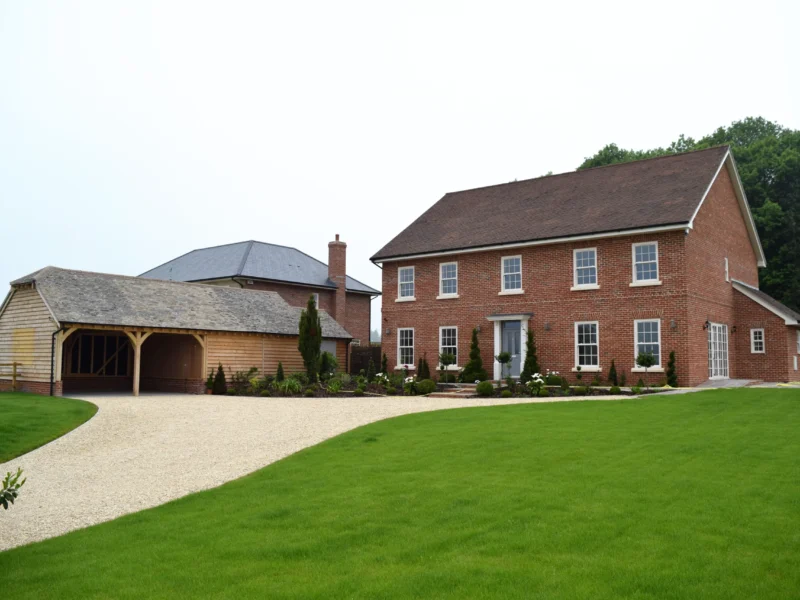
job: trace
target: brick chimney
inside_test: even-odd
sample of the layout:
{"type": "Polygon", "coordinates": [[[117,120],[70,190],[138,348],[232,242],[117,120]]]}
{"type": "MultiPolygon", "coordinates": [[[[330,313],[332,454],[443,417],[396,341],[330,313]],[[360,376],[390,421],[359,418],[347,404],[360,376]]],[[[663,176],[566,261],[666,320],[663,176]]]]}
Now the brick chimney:
{"type": "Polygon", "coordinates": [[[345,327],[346,304],[346,243],[339,240],[339,234],[335,234],[335,241],[329,242],[328,273],[329,279],[337,285],[332,315],[339,324],[345,327]]]}

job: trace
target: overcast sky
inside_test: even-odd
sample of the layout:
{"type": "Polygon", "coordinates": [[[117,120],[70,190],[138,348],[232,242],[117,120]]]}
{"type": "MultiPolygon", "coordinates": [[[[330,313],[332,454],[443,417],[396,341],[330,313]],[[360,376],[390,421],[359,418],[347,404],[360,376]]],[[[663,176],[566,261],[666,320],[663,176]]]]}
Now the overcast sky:
{"type": "MultiPolygon", "coordinates": [[[[135,275],[191,249],[250,239],[294,246],[327,262],[327,242],[338,232],[348,244],[348,274],[380,289],[380,271],[368,258],[448,191],[572,170],[607,142],[637,149],[667,144],[681,133],[697,137],[746,116],[761,116],[800,129],[800,2],[616,3],[319,2],[51,2],[0,0],[0,281],[6,282],[47,265],[135,275]]],[[[373,305],[373,325],[378,323],[380,302],[373,305]]]]}

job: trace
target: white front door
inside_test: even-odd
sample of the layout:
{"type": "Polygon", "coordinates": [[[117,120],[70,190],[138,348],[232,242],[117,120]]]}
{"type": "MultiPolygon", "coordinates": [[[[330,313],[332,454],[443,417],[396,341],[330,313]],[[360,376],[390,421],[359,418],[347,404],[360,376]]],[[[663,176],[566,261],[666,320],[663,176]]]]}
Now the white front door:
{"type": "Polygon", "coordinates": [[[708,329],[708,357],[709,379],[725,379],[729,378],[728,356],[728,325],[711,323],[708,329]]]}

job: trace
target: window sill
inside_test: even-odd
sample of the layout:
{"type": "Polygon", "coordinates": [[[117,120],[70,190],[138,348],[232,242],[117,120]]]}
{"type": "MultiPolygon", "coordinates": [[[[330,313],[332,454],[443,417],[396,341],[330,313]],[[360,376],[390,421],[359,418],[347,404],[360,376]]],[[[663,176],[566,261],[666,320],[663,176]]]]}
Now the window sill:
{"type": "MultiPolygon", "coordinates": [[[[588,366],[582,366],[580,370],[581,373],[587,373],[585,372],[593,373],[602,372],[602,367],[588,366]]],[[[576,366],[571,369],[572,372],[579,372],[576,366]]]]}
{"type": "MultiPolygon", "coordinates": [[[[664,373],[665,369],[663,367],[655,366],[647,369],[646,373],[664,373]]],[[[645,373],[645,369],[641,367],[633,367],[630,372],[637,373],[645,373]]]]}
{"type": "Polygon", "coordinates": [[[503,290],[497,294],[501,296],[506,295],[519,295],[524,294],[524,290],[520,289],[514,289],[510,290],[503,290]]]}
{"type": "Polygon", "coordinates": [[[443,294],[436,297],[437,300],[456,299],[460,297],[459,294],[455,293],[457,294],[443,294]]]}
{"type": "MultiPolygon", "coordinates": [[[[446,371],[460,371],[462,368],[456,365],[448,365],[446,371]]],[[[437,365],[436,371],[442,371],[441,365],[437,365]]]]}
{"type": "Polygon", "coordinates": [[[402,298],[397,298],[396,297],[395,302],[409,302],[416,301],[416,297],[400,297],[402,298]]]}
{"type": "MultiPolygon", "coordinates": [[[[411,365],[405,367],[405,370],[410,371],[414,371],[416,370],[415,366],[411,365]]],[[[394,368],[395,371],[400,371],[404,370],[404,366],[403,365],[399,365],[394,368]]]]}
{"type": "Polygon", "coordinates": [[[579,285],[573,286],[569,289],[572,291],[593,290],[601,289],[600,288],[599,284],[587,284],[585,285],[579,285]]]}
{"type": "Polygon", "coordinates": [[[751,354],[758,354],[763,355],[767,353],[764,351],[755,351],[751,350],[751,354]]]}
{"type": "Polygon", "coordinates": [[[649,280],[647,281],[639,281],[630,283],[628,287],[641,287],[658,286],[662,285],[662,280],[649,280]]]}

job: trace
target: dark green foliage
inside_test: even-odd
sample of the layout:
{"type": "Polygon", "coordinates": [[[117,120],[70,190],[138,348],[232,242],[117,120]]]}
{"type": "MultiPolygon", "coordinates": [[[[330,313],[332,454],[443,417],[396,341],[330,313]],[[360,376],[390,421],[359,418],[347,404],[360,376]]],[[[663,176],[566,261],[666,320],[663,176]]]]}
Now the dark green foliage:
{"type": "Polygon", "coordinates": [[[545,388],[540,388],[537,393],[538,397],[549,397],[550,395],[550,391],[545,388]]]}
{"type": "Polygon", "coordinates": [[[489,378],[482,364],[482,360],[479,346],[477,329],[473,329],[469,356],[469,360],[462,371],[461,378],[462,382],[470,383],[477,381],[485,381],[489,378]]]}
{"type": "Polygon", "coordinates": [[[370,357],[366,374],[367,379],[371,382],[374,381],[376,373],[375,366],[373,361],[370,357]]]}
{"type": "Polygon", "coordinates": [[[260,392],[260,396],[263,397],[269,397],[272,395],[270,390],[269,389],[265,389],[260,392]]]}
{"type": "Polygon", "coordinates": [[[417,392],[422,395],[426,395],[435,392],[437,388],[436,382],[430,379],[425,379],[417,382],[417,392]]]}
{"type": "Polygon", "coordinates": [[[213,382],[213,386],[212,390],[214,395],[225,395],[227,391],[227,383],[223,367],[220,362],[213,382]]]}
{"type": "Polygon", "coordinates": [[[610,368],[608,376],[608,381],[612,386],[616,386],[619,384],[617,372],[614,359],[612,359],[610,368]]]}
{"type": "Polygon", "coordinates": [[[560,387],[562,391],[566,391],[569,390],[569,384],[566,378],[567,377],[562,377],[561,380],[560,387]]]}
{"type": "Polygon", "coordinates": [[[511,398],[513,395],[512,391],[508,389],[506,389],[501,392],[501,397],[504,398],[511,398]]]}
{"type": "Polygon", "coordinates": [[[364,389],[360,388],[356,388],[353,392],[353,396],[360,397],[364,395],[364,389]]]}
{"type": "Polygon", "coordinates": [[[284,381],[285,378],[284,371],[282,364],[282,362],[279,362],[275,379],[276,382],[280,382],[284,381]]]}
{"type": "Polygon", "coordinates": [[[760,272],[760,286],[765,292],[796,310],[800,309],[800,246],[798,242],[797,225],[800,220],[800,132],[760,118],[749,117],[721,128],[697,141],[682,135],[668,147],[641,151],[621,149],[613,143],[605,147],[592,157],[586,159],[579,169],[605,165],[692,150],[697,150],[728,143],[736,160],[740,177],[755,220],[766,258],[767,267],[760,272]]]}
{"type": "Polygon", "coordinates": [[[616,385],[612,385],[610,389],[610,394],[613,395],[618,395],[622,392],[621,391],[620,387],[616,385]]]}
{"type": "Polygon", "coordinates": [[[639,378],[638,383],[637,381],[636,387],[637,387],[641,388],[645,386],[645,383],[642,378],[639,378]]]}
{"type": "Polygon", "coordinates": [[[392,395],[397,395],[397,390],[395,386],[389,385],[386,389],[386,394],[391,396],[392,395]]]}
{"type": "Polygon", "coordinates": [[[582,386],[577,386],[573,388],[573,390],[574,394],[578,396],[585,396],[587,393],[587,388],[582,386]]]}
{"type": "Polygon", "coordinates": [[[666,372],[667,384],[672,387],[678,387],[678,379],[676,371],[676,366],[675,364],[676,360],[674,351],[670,351],[669,358],[666,372]]]}
{"type": "Polygon", "coordinates": [[[18,497],[20,488],[24,485],[26,479],[19,480],[23,472],[23,468],[18,468],[15,474],[8,472],[2,482],[2,487],[0,490],[0,503],[6,511],[11,503],[12,505],[18,497]]]}
{"type": "Polygon", "coordinates": [[[208,377],[206,381],[206,389],[213,390],[215,377],[213,368],[209,369],[209,373],[208,377]]]}
{"type": "Polygon", "coordinates": [[[246,395],[250,387],[250,380],[254,377],[258,370],[256,367],[251,367],[247,372],[243,371],[236,371],[231,378],[231,386],[237,393],[237,395],[246,395]]]}
{"type": "Polygon", "coordinates": [[[493,395],[494,391],[493,385],[488,381],[483,381],[476,385],[476,393],[480,396],[485,397],[489,397],[493,395]]]}
{"type": "Polygon", "coordinates": [[[388,361],[387,357],[385,353],[383,353],[381,361],[381,371],[384,375],[388,375],[388,361]]]}
{"type": "Polygon", "coordinates": [[[595,374],[591,383],[591,385],[596,387],[602,385],[602,382],[600,378],[599,374],[595,374]]]}
{"type": "Polygon", "coordinates": [[[309,387],[304,392],[304,396],[307,397],[313,397],[315,396],[315,392],[314,389],[309,387]]]}
{"type": "Polygon", "coordinates": [[[621,374],[619,379],[619,383],[620,387],[624,387],[626,386],[627,378],[626,372],[623,370],[621,374]]]}
{"type": "Polygon", "coordinates": [[[430,379],[431,377],[429,365],[426,357],[420,357],[417,372],[417,377],[420,379],[430,379]]]}
{"type": "MultiPolygon", "coordinates": [[[[338,369],[338,363],[335,357],[329,352],[326,351],[321,353],[319,361],[319,369],[318,371],[320,379],[325,381],[338,369]]],[[[373,369],[374,371],[374,364],[373,369]]],[[[373,377],[374,379],[374,372],[373,377]]]]}
{"type": "MultiPolygon", "coordinates": [[[[501,380],[506,370],[506,365],[511,362],[512,358],[509,352],[503,351],[498,354],[495,358],[500,365],[500,374],[501,380]]],[[[498,386],[500,385],[498,380],[498,386]]]]}
{"type": "Polygon", "coordinates": [[[318,367],[318,363],[320,355],[322,336],[322,330],[319,316],[313,296],[310,295],[307,306],[301,313],[299,328],[298,349],[302,355],[309,381],[313,382],[317,382],[318,367]]]}
{"type": "Polygon", "coordinates": [[[530,327],[527,332],[526,349],[526,355],[522,370],[519,379],[520,383],[526,383],[532,378],[534,374],[541,374],[540,366],[538,362],[537,352],[534,335],[530,327]]]}

